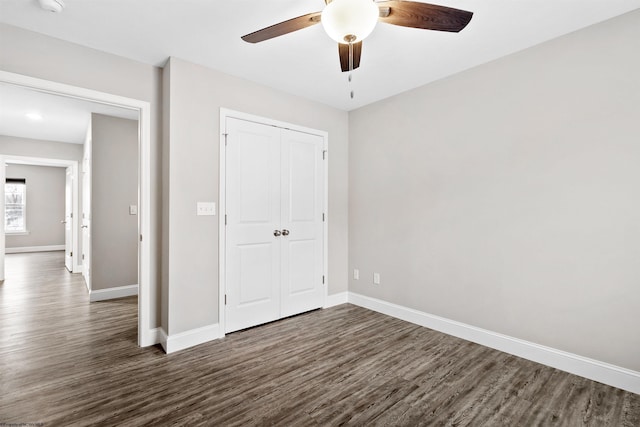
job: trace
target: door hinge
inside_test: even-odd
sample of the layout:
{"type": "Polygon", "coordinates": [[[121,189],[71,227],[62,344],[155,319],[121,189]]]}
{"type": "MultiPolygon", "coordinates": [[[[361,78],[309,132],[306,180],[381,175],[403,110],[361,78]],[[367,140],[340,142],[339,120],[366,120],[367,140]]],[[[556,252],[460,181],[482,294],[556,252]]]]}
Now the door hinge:
{"type": "Polygon", "coordinates": [[[73,252],[70,252],[70,257],[73,257],[73,252]]]}
{"type": "Polygon", "coordinates": [[[140,242],[142,242],[143,238],[142,234],[141,236],[140,234],[140,242]]]}
{"type": "Polygon", "coordinates": [[[322,279],[322,284],[325,284],[325,277],[323,274],[322,279]]]}
{"type": "Polygon", "coordinates": [[[85,256],[83,253],[82,255],[82,260],[86,259],[85,258],[85,256]]]}
{"type": "Polygon", "coordinates": [[[227,145],[228,141],[227,136],[228,138],[228,133],[223,133],[222,135],[224,136],[225,140],[225,146],[227,145]]]}
{"type": "Polygon", "coordinates": [[[70,218],[73,218],[73,213],[70,213],[70,218]]]}
{"type": "Polygon", "coordinates": [[[322,221],[325,222],[325,213],[322,213],[322,221]]]}
{"type": "Polygon", "coordinates": [[[227,224],[227,216],[225,213],[225,227],[227,224]]]}
{"type": "Polygon", "coordinates": [[[225,293],[224,298],[224,304],[227,305],[227,296],[225,293]]]}
{"type": "Polygon", "coordinates": [[[324,161],[326,158],[326,156],[327,150],[323,150],[322,155],[324,161]]]}

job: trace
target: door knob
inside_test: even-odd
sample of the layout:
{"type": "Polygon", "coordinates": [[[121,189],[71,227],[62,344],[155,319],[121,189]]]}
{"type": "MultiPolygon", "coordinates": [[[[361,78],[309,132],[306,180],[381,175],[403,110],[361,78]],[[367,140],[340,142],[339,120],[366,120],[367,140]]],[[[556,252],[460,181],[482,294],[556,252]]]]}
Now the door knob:
{"type": "Polygon", "coordinates": [[[280,230],[274,230],[273,235],[274,233],[274,236],[278,237],[282,234],[280,230]]]}
{"type": "Polygon", "coordinates": [[[88,228],[88,226],[86,225],[82,225],[81,228],[88,228]]]}
{"type": "Polygon", "coordinates": [[[285,229],[282,230],[282,235],[284,236],[288,236],[290,234],[289,230],[285,229]]]}
{"type": "Polygon", "coordinates": [[[61,220],[60,223],[62,224],[66,224],[66,221],[65,220],[61,220]]]}

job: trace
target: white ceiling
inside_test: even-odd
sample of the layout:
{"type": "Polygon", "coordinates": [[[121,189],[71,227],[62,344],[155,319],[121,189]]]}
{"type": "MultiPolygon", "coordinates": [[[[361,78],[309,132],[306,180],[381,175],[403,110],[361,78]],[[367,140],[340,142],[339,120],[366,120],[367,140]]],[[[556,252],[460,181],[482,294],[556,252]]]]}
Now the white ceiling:
{"type": "Polygon", "coordinates": [[[361,65],[354,73],[351,87],[340,70],[336,44],[325,34],[321,24],[258,44],[243,43],[241,36],[277,22],[323,9],[324,0],[65,0],[66,8],[60,15],[39,9],[37,0],[1,0],[0,5],[0,21],[161,67],[169,56],[174,56],[345,110],[350,110],[433,81],[635,9],[640,8],[640,0],[439,0],[434,3],[475,12],[467,28],[458,34],[429,31],[378,24],[372,35],[364,41],[361,65]],[[355,99],[348,97],[351,89],[355,90],[355,99]]]}
{"type": "Polygon", "coordinates": [[[8,84],[0,84],[0,135],[61,142],[83,144],[92,112],[118,117],[138,120],[138,111],[45,93],[8,84]],[[25,114],[38,113],[42,118],[38,120],[29,119],[25,114]]]}

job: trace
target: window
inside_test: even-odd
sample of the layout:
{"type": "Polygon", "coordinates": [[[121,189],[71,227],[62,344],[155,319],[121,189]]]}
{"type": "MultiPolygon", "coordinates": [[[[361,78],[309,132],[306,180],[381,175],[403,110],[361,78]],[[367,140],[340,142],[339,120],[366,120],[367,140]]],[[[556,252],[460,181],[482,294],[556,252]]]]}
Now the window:
{"type": "Polygon", "coordinates": [[[21,179],[7,178],[5,185],[5,232],[10,233],[15,233],[26,232],[26,179],[21,179]]]}

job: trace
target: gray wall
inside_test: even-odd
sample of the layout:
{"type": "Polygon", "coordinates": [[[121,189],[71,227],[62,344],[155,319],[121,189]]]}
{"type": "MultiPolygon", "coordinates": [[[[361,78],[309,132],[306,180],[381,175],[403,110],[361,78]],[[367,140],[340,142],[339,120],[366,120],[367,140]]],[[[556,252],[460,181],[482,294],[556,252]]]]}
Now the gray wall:
{"type": "Polygon", "coordinates": [[[158,292],[160,279],[161,217],[161,152],[160,147],[161,72],[159,68],[124,58],[4,24],[0,24],[0,39],[2,43],[0,58],[0,69],[11,72],[87,88],[150,102],[151,108],[151,224],[152,235],[149,237],[152,250],[151,257],[151,327],[159,326],[160,296],[158,292]]]}
{"type": "Polygon", "coordinates": [[[347,291],[347,181],[348,113],[177,59],[172,57],[164,71],[165,100],[167,107],[164,111],[165,129],[163,183],[165,191],[171,195],[164,219],[166,241],[164,258],[167,274],[163,292],[168,293],[167,327],[170,334],[218,323],[218,217],[195,217],[196,201],[219,201],[218,189],[219,177],[219,114],[222,107],[329,132],[329,193],[328,219],[329,233],[329,294],[347,291]]]}
{"type": "Polygon", "coordinates": [[[129,205],[138,205],[138,122],[99,114],[92,114],[91,121],[91,289],[96,290],[138,284],[138,216],[129,214],[129,205]]]}
{"type": "Polygon", "coordinates": [[[58,142],[29,139],[10,136],[0,135],[0,154],[8,155],[65,160],[73,160],[81,162],[84,147],[80,144],[70,144],[58,142]]]}
{"type": "Polygon", "coordinates": [[[59,222],[65,219],[65,192],[66,168],[9,164],[6,168],[6,178],[21,178],[26,179],[26,224],[29,235],[16,235],[6,234],[6,248],[43,246],[65,245],[65,226],[59,222]]]}
{"type": "Polygon", "coordinates": [[[640,335],[636,332],[640,307],[640,81],[640,11],[636,11],[350,113],[349,188],[350,268],[359,268],[361,280],[349,282],[351,291],[634,370],[640,371],[640,335]],[[371,285],[373,271],[381,273],[382,285],[371,285]]]}

